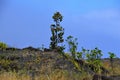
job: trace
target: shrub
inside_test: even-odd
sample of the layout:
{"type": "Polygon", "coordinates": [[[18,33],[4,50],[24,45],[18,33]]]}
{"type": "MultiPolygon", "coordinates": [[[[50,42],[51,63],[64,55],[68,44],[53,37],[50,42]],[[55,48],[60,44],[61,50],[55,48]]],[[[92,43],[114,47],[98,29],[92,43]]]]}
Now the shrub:
{"type": "Polygon", "coordinates": [[[87,60],[89,63],[95,66],[94,70],[97,74],[97,72],[100,73],[101,73],[100,67],[102,66],[101,58],[103,54],[102,55],[102,51],[97,48],[96,48],[92,50],[88,50],[87,55],[86,53],[87,60]]]}
{"type": "Polygon", "coordinates": [[[117,57],[116,56],[114,53],[110,52],[108,52],[110,60],[112,72],[114,75],[114,67],[113,64],[114,66],[113,62],[114,63],[113,59],[117,57]]]}
{"type": "Polygon", "coordinates": [[[0,42],[0,50],[3,50],[7,48],[8,47],[7,44],[6,44],[2,42],[0,42]]]}
{"type": "Polygon", "coordinates": [[[73,58],[75,59],[76,57],[78,44],[77,42],[77,38],[73,38],[73,36],[68,36],[66,40],[69,46],[69,49],[71,53],[73,58]]]}

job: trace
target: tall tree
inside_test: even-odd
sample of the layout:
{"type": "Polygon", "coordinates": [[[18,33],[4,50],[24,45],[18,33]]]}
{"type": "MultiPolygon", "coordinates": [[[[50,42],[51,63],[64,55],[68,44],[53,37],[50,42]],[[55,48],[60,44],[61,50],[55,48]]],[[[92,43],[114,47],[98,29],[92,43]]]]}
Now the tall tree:
{"type": "Polygon", "coordinates": [[[50,43],[50,49],[56,49],[58,47],[58,43],[60,43],[64,42],[63,36],[64,34],[64,29],[60,24],[61,20],[62,22],[63,16],[59,13],[61,12],[58,12],[54,13],[55,14],[51,17],[55,20],[53,21],[56,23],[51,25],[51,30],[52,36],[50,38],[51,42],[50,43]]]}

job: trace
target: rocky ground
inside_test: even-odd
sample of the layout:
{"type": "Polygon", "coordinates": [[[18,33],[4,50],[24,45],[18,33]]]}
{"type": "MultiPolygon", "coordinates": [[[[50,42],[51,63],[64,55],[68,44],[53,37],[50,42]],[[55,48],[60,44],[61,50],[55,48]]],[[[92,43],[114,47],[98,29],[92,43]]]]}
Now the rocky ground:
{"type": "MultiPolygon", "coordinates": [[[[95,72],[91,69],[95,67],[93,66],[88,64],[81,60],[72,60],[69,55],[64,56],[59,54],[58,52],[49,50],[50,49],[45,49],[45,51],[44,52],[38,49],[30,47],[26,47],[28,48],[20,49],[9,48],[5,50],[4,51],[0,50],[0,71],[4,70],[5,71],[14,71],[18,72],[20,71],[22,75],[22,73],[33,74],[34,72],[34,75],[45,74],[49,74],[54,71],[57,70],[65,70],[69,72],[73,71],[74,72],[81,74],[81,68],[80,68],[77,66],[81,66],[82,68],[83,69],[90,74],[93,75],[93,80],[98,80],[101,76],[102,80],[120,80],[120,76],[118,75],[110,76],[106,76],[109,72],[109,70],[103,67],[101,67],[101,69],[103,73],[104,74],[100,75],[95,74],[95,72]],[[83,65],[84,63],[84,67],[83,65]],[[79,65],[76,65],[77,64],[79,65]]],[[[114,60],[118,66],[120,63],[120,59],[114,59],[114,60]]],[[[109,62],[109,59],[103,59],[103,62],[109,62]]],[[[87,80],[89,79],[84,79],[87,80]]]]}

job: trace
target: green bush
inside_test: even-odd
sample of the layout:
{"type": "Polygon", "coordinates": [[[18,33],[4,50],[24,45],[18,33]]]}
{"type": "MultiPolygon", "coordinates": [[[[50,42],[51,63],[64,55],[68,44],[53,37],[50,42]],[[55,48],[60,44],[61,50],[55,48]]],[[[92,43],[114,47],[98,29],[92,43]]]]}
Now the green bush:
{"type": "Polygon", "coordinates": [[[0,42],[0,50],[3,50],[7,48],[8,47],[7,44],[6,44],[2,42],[0,42]]]}
{"type": "Polygon", "coordinates": [[[96,47],[95,49],[91,50],[87,50],[87,55],[86,53],[87,61],[88,63],[94,65],[95,68],[94,69],[95,72],[101,73],[101,70],[100,69],[102,65],[101,59],[102,55],[103,55],[101,50],[100,50],[96,47]]]}
{"type": "Polygon", "coordinates": [[[66,40],[69,46],[70,53],[71,53],[73,58],[75,59],[76,57],[78,44],[77,42],[77,38],[75,38],[72,36],[68,36],[66,40]]]}

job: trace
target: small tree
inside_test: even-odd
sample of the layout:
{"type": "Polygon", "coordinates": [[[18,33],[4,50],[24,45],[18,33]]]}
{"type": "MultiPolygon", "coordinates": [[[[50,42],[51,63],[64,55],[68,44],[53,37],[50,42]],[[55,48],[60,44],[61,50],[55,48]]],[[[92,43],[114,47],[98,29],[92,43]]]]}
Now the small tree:
{"type": "Polygon", "coordinates": [[[116,56],[114,53],[110,52],[108,52],[110,60],[112,72],[114,75],[114,71],[113,60],[116,56]]]}
{"type": "Polygon", "coordinates": [[[66,40],[68,43],[70,52],[71,52],[73,58],[75,59],[76,57],[76,55],[77,51],[76,53],[78,44],[76,41],[77,41],[77,38],[74,39],[73,36],[68,36],[66,40]]]}
{"type": "Polygon", "coordinates": [[[51,42],[50,45],[50,49],[56,49],[58,47],[58,43],[60,43],[64,42],[63,36],[64,34],[64,28],[60,26],[60,22],[62,21],[63,17],[60,13],[61,12],[57,12],[51,17],[55,20],[53,21],[56,23],[51,25],[51,30],[52,36],[50,38],[51,42]]]}
{"type": "Polygon", "coordinates": [[[92,50],[88,50],[86,55],[87,59],[87,61],[91,64],[95,66],[94,71],[100,73],[101,73],[100,67],[102,66],[101,58],[103,54],[102,55],[102,51],[97,48],[96,48],[92,50]]]}

